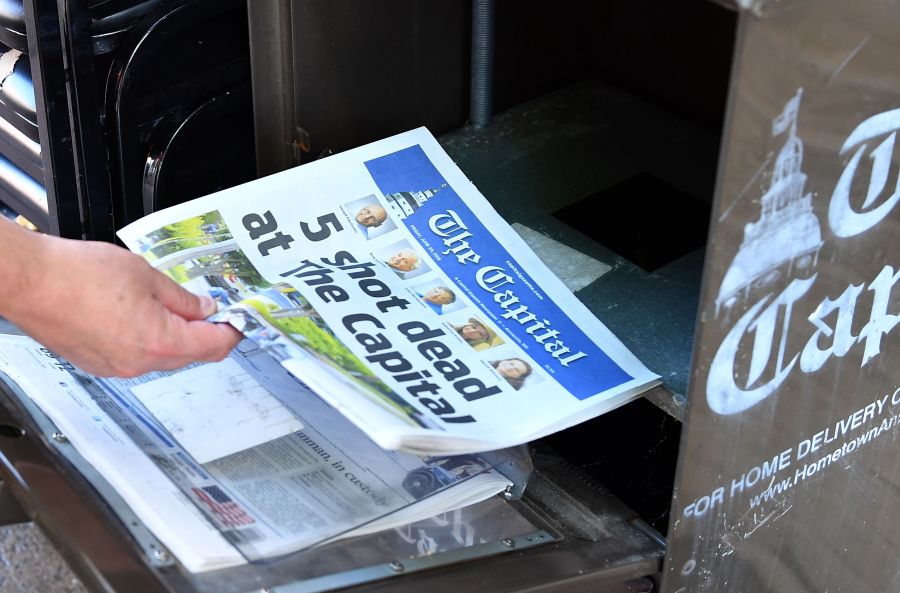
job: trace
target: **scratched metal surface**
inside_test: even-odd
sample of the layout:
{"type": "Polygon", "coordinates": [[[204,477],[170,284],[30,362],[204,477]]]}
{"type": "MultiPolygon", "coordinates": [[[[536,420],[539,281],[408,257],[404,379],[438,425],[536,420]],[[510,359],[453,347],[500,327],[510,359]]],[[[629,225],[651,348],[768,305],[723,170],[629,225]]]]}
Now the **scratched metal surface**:
{"type": "Polygon", "coordinates": [[[881,0],[768,3],[765,13],[743,12],[701,300],[686,429],[683,437],[663,593],[759,593],[899,591],[900,458],[897,454],[900,413],[900,292],[897,288],[900,150],[893,144],[900,124],[900,71],[895,67],[900,44],[900,2],[881,0]]]}

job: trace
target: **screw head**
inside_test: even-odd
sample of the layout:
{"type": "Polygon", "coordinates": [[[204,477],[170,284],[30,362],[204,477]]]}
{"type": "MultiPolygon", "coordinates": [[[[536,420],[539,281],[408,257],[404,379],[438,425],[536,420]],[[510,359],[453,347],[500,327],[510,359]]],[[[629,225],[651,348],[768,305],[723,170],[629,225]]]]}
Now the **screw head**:
{"type": "Polygon", "coordinates": [[[505,538],[501,540],[502,545],[509,548],[514,548],[516,544],[514,540],[510,538],[505,538]]]}
{"type": "Polygon", "coordinates": [[[168,552],[165,550],[159,548],[154,550],[152,554],[154,559],[159,562],[168,562],[170,558],[168,552]]]}
{"type": "Polygon", "coordinates": [[[403,572],[405,569],[404,565],[398,561],[392,561],[389,566],[390,566],[391,570],[395,572],[403,572]]]}
{"type": "Polygon", "coordinates": [[[62,433],[60,432],[56,432],[51,435],[51,438],[55,441],[60,443],[64,443],[68,442],[68,441],[67,437],[62,433]]]}

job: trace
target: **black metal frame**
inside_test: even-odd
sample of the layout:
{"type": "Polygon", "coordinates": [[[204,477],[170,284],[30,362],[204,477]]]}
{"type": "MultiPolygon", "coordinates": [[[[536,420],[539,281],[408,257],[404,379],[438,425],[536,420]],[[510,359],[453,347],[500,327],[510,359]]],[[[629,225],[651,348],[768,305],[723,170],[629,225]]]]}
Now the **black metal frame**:
{"type": "Polygon", "coordinates": [[[26,28],[36,100],[39,133],[44,170],[44,185],[47,192],[49,213],[49,232],[65,237],[113,241],[114,233],[111,215],[111,203],[100,113],[96,98],[89,11],[86,0],[31,0],[25,3],[26,28]]]}

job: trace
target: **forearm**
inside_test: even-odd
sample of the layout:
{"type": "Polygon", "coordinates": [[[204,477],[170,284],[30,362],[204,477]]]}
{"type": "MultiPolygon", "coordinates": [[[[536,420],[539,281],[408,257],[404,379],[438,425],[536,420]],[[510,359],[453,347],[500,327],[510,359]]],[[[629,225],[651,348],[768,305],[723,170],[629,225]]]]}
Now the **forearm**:
{"type": "Polygon", "coordinates": [[[0,217],[0,316],[14,317],[22,307],[23,302],[35,296],[34,291],[44,267],[42,263],[46,253],[47,243],[56,239],[26,230],[0,217]]]}

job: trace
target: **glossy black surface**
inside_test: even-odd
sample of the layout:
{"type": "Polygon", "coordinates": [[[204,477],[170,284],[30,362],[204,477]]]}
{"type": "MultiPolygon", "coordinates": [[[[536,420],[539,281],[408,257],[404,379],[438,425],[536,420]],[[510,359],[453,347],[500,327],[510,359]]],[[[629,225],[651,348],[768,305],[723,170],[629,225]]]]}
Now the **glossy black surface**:
{"type": "MultiPolygon", "coordinates": [[[[73,115],[70,110],[69,85],[81,77],[80,61],[67,60],[64,52],[68,51],[68,43],[63,43],[56,0],[32,0],[25,5],[30,65],[33,78],[36,118],[42,158],[45,171],[44,182],[48,200],[49,226],[44,230],[66,237],[81,238],[89,234],[90,222],[82,218],[82,204],[87,201],[79,177],[85,172],[78,162],[82,144],[78,131],[73,129],[73,115]]],[[[84,22],[87,13],[76,10],[70,14],[72,20],[71,25],[84,22]]],[[[83,40],[83,27],[66,26],[66,30],[83,40]]],[[[98,142],[100,138],[96,134],[88,142],[98,142]]],[[[94,111],[89,117],[98,115],[94,111]]]]}
{"type": "Polygon", "coordinates": [[[249,77],[249,51],[247,39],[246,4],[241,0],[188,2],[134,28],[122,42],[108,79],[105,106],[109,134],[115,223],[117,228],[142,216],[157,203],[173,203],[216,190],[224,185],[249,180],[256,173],[253,161],[252,113],[245,84],[249,77]],[[158,195],[168,179],[180,179],[186,183],[184,190],[179,186],[177,198],[158,195]],[[151,161],[161,159],[159,173],[148,157],[151,161]],[[170,157],[172,151],[180,155],[177,159],[170,157]]]}
{"type": "Polygon", "coordinates": [[[93,50],[96,55],[114,51],[120,41],[124,37],[131,27],[139,25],[140,21],[145,18],[164,4],[163,0],[95,0],[91,5],[91,33],[93,50]]]}
{"type": "MultiPolygon", "coordinates": [[[[161,5],[163,0],[95,0],[86,4],[90,9],[93,23],[92,28],[94,51],[99,54],[113,50],[119,37],[151,11],[161,5]]],[[[0,0],[0,43],[23,52],[28,51],[24,0],[0,0]]]]}
{"type": "Polygon", "coordinates": [[[176,117],[157,125],[149,143],[149,151],[144,168],[142,195],[145,211],[150,212],[247,181],[254,176],[253,134],[252,121],[247,115],[252,107],[249,85],[243,84],[234,90],[212,98],[184,117],[176,117]]]}
{"type": "MultiPolygon", "coordinates": [[[[114,211],[119,210],[110,189],[119,185],[111,175],[118,171],[142,183],[143,161],[150,149],[147,131],[125,138],[105,132],[103,122],[117,122],[121,111],[139,111],[151,122],[165,118],[169,123],[179,117],[157,104],[142,112],[146,90],[159,96],[187,96],[180,91],[194,85],[186,73],[192,62],[173,60],[167,76],[159,77],[138,92],[104,104],[104,84],[114,64],[128,64],[147,33],[185,5],[201,4],[190,13],[186,28],[204,29],[203,23],[222,10],[220,2],[164,2],[160,0],[35,0],[24,3],[24,20],[30,51],[16,62],[14,70],[0,86],[0,116],[40,146],[41,166],[34,162],[30,145],[17,152],[14,138],[0,132],[0,149],[13,148],[4,154],[46,186],[49,223],[41,228],[68,237],[114,241],[114,211]],[[108,160],[119,146],[140,156],[126,165],[108,160]]],[[[221,22],[211,23],[208,29],[233,37],[245,21],[244,2],[231,2],[230,8],[237,24],[228,29],[221,22]]],[[[185,108],[185,115],[216,95],[207,89],[191,97],[185,108]]],[[[210,80],[219,78],[219,62],[212,58],[200,66],[210,80]]],[[[149,80],[155,73],[117,73],[125,83],[149,80]]],[[[8,4],[6,24],[18,26],[19,17],[14,4],[8,4]]],[[[215,91],[228,92],[233,79],[215,91]]],[[[237,51],[247,57],[246,45],[237,51]]],[[[184,44],[195,43],[183,35],[184,44]]],[[[126,115],[129,126],[136,123],[126,115]]],[[[189,53],[181,52],[181,57],[190,58],[189,53]]]]}

